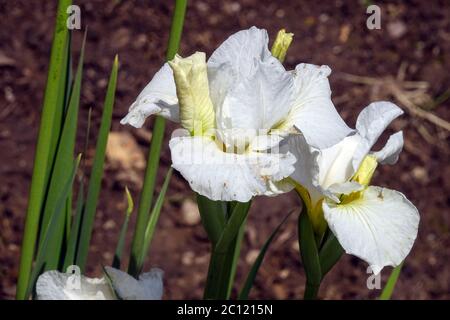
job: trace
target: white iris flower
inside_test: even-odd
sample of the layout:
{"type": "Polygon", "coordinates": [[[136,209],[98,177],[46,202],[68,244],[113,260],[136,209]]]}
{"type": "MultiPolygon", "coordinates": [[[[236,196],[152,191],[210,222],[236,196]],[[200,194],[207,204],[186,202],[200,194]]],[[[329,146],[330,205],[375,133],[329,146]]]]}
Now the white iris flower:
{"type": "MultiPolygon", "coordinates": [[[[253,27],[233,34],[214,52],[207,62],[204,53],[198,52],[184,59],[178,56],[160,69],[131,106],[128,114],[121,123],[141,127],[148,116],[156,114],[181,124],[184,129],[171,136],[170,145],[173,165],[189,183],[193,190],[213,200],[236,201],[247,202],[255,195],[273,195],[288,191],[291,186],[284,181],[294,170],[295,157],[287,150],[281,151],[279,145],[285,136],[293,132],[301,132],[308,143],[318,148],[329,147],[352,132],[337,113],[331,101],[331,91],[327,77],[331,71],[327,66],[300,64],[292,71],[286,71],[280,61],[272,55],[268,48],[268,36],[266,31],[253,27]]],[[[279,48],[285,51],[290,42],[285,40],[279,48]]],[[[284,52],[275,51],[278,58],[284,57],[284,52]]]]}
{"type": "Polygon", "coordinates": [[[355,255],[368,262],[374,272],[379,273],[384,266],[398,266],[410,251],[417,236],[419,219],[419,213],[415,206],[400,192],[380,187],[367,186],[378,163],[395,164],[403,146],[402,131],[391,135],[382,151],[372,152],[370,150],[389,123],[402,114],[402,110],[390,102],[377,102],[371,104],[360,113],[356,125],[356,132],[351,134],[335,145],[321,150],[310,146],[301,135],[289,139],[290,150],[297,156],[296,169],[291,178],[301,185],[297,189],[305,201],[311,221],[315,230],[319,235],[323,233],[327,224],[347,253],[355,255]]]}
{"type": "Polygon", "coordinates": [[[127,300],[161,300],[163,292],[163,284],[162,280],[163,274],[162,270],[155,268],[146,273],[141,274],[137,280],[125,272],[111,267],[105,267],[106,277],[98,278],[90,278],[80,275],[59,272],[55,270],[48,271],[39,276],[36,286],[36,295],[38,300],[114,300],[118,299],[127,300]]]}

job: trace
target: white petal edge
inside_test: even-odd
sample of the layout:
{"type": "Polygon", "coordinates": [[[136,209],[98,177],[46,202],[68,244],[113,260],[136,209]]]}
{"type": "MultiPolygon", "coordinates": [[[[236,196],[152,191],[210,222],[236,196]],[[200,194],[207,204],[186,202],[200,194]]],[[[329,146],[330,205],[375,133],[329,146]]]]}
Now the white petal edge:
{"type": "Polygon", "coordinates": [[[149,270],[151,271],[140,275],[138,280],[127,273],[117,269],[107,266],[106,265],[105,271],[109,278],[114,289],[119,297],[124,300],[159,300],[162,298],[163,290],[163,284],[162,280],[163,274],[162,270],[156,268],[149,270]]]}
{"type": "Polygon", "coordinates": [[[246,78],[252,75],[255,69],[255,60],[262,60],[269,59],[273,61],[277,59],[272,57],[268,47],[269,38],[266,30],[256,28],[254,26],[248,29],[239,31],[232,35],[221,44],[212,54],[208,61],[208,67],[214,68],[218,68],[222,65],[227,64],[231,65],[237,78],[237,80],[242,77],[246,78]]]}
{"type": "Polygon", "coordinates": [[[417,208],[401,193],[397,191],[379,187],[369,187],[363,192],[363,196],[359,199],[343,205],[328,200],[323,203],[324,216],[330,228],[348,254],[354,255],[366,261],[371,267],[374,273],[378,274],[384,266],[397,266],[404,260],[409,253],[417,236],[420,217],[417,208]]]}
{"type": "Polygon", "coordinates": [[[366,155],[367,155],[382,133],[393,120],[403,114],[403,111],[393,103],[385,101],[381,101],[377,102],[373,102],[362,110],[357,118],[356,127],[357,132],[363,139],[360,144],[354,155],[353,161],[353,165],[355,172],[366,155]]]}
{"type": "Polygon", "coordinates": [[[384,147],[379,151],[373,153],[379,163],[392,165],[396,163],[403,148],[404,141],[403,136],[402,130],[390,136],[384,147]]]}
{"type": "Polygon", "coordinates": [[[137,128],[142,127],[147,117],[151,115],[159,115],[167,119],[175,122],[179,122],[179,108],[174,79],[172,70],[169,65],[165,63],[139,95],[134,103],[130,106],[128,114],[121,120],[120,124],[129,124],[137,128]]]}
{"type": "Polygon", "coordinates": [[[213,139],[201,137],[192,137],[177,129],[177,134],[173,135],[169,143],[174,168],[180,172],[194,191],[213,200],[248,202],[253,196],[262,195],[274,195],[286,192],[285,185],[276,184],[290,175],[294,169],[295,158],[291,153],[281,154],[273,154],[258,152],[253,152],[242,154],[227,153],[222,151],[213,139]]]}
{"type": "Polygon", "coordinates": [[[78,275],[59,272],[55,270],[48,271],[39,276],[36,285],[36,296],[38,300],[115,300],[116,298],[107,280],[103,278],[89,278],[82,275],[78,275]]]}
{"type": "Polygon", "coordinates": [[[283,125],[284,130],[288,130],[293,125],[302,132],[309,144],[320,149],[332,146],[354,131],[348,127],[338,113],[331,100],[331,91],[328,79],[331,69],[324,65],[320,66],[302,63],[296,66],[294,74],[294,99],[291,110],[283,125]]]}

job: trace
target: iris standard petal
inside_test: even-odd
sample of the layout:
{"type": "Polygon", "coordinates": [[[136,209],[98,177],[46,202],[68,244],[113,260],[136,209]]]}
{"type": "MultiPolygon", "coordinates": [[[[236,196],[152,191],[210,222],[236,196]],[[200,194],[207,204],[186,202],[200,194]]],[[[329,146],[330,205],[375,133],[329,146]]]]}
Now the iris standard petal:
{"type": "Polygon", "coordinates": [[[217,115],[217,128],[221,136],[222,141],[228,146],[235,144],[237,139],[243,136],[241,132],[235,130],[252,130],[257,135],[264,135],[270,131],[274,126],[287,116],[292,103],[293,83],[292,76],[282,68],[277,67],[278,62],[275,64],[257,60],[254,74],[250,77],[239,82],[229,91],[224,100],[220,111],[217,115]]]}
{"type": "Polygon", "coordinates": [[[382,101],[372,103],[361,111],[357,119],[356,126],[357,133],[362,137],[360,144],[355,152],[353,160],[353,166],[356,170],[361,162],[369,152],[380,136],[390,123],[399,116],[403,114],[403,111],[396,105],[390,102],[382,101]]]}
{"type": "Polygon", "coordinates": [[[256,68],[255,61],[265,60],[278,61],[277,59],[272,56],[268,48],[268,44],[269,38],[266,30],[253,27],[249,29],[240,31],[232,35],[221,44],[212,54],[208,61],[208,67],[217,68],[224,64],[228,64],[232,66],[234,72],[238,80],[241,78],[247,78],[253,74],[256,68]]]}
{"type": "Polygon", "coordinates": [[[310,64],[298,64],[294,73],[294,99],[288,116],[280,126],[279,130],[288,130],[294,126],[302,132],[309,144],[319,149],[329,147],[335,144],[351,133],[352,131],[345,123],[336,110],[331,100],[331,92],[328,77],[332,70],[327,66],[318,66],[310,64]]]}
{"type": "Polygon", "coordinates": [[[400,131],[390,136],[385,146],[379,151],[373,153],[379,163],[384,164],[388,164],[392,165],[396,163],[399,157],[399,155],[402,150],[404,142],[403,139],[403,135],[402,131],[400,131]]]}

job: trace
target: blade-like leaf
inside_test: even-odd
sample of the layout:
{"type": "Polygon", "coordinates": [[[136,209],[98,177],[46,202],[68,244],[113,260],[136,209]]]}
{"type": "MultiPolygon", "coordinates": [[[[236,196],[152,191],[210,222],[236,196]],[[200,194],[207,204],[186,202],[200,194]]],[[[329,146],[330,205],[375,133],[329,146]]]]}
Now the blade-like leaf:
{"type": "Polygon", "coordinates": [[[119,235],[119,239],[117,244],[115,254],[112,265],[113,268],[120,269],[121,265],[121,263],[122,255],[125,243],[126,235],[128,228],[129,221],[131,214],[133,211],[134,205],[132,197],[127,187],[125,187],[125,191],[127,202],[127,208],[125,216],[124,222],[122,225],[121,230],[119,235]]]}
{"type": "Polygon", "coordinates": [[[306,206],[303,206],[299,219],[298,227],[300,251],[304,268],[305,270],[307,280],[304,299],[315,299],[319,288],[322,277],[318,250],[313,229],[307,213],[306,206]]]}
{"type": "Polygon", "coordinates": [[[225,202],[211,200],[204,196],[197,194],[197,202],[203,226],[208,234],[208,238],[214,246],[218,242],[223,230],[225,226],[226,214],[227,210],[225,202]]]}
{"type": "MultiPolygon", "coordinates": [[[[151,144],[149,149],[147,165],[143,184],[143,188],[141,192],[137,216],[137,220],[131,246],[130,262],[128,272],[132,275],[137,276],[138,268],[138,261],[143,250],[146,224],[149,217],[152,204],[156,178],[159,166],[159,162],[165,127],[165,122],[164,118],[157,116],[153,126],[152,139],[151,144]]],[[[178,51],[179,46],[184,23],[184,18],[187,4],[187,0],[176,0],[169,39],[168,48],[166,56],[166,61],[172,60],[178,51]]]]}
{"type": "Polygon", "coordinates": [[[173,168],[170,168],[167,173],[163,185],[153,208],[148,221],[146,225],[145,233],[143,250],[141,253],[140,258],[137,265],[137,270],[141,271],[152,240],[161,211],[164,201],[165,195],[167,191],[171,176],[172,176],[173,168]]]}
{"type": "Polygon", "coordinates": [[[52,46],[47,82],[45,93],[37,144],[29,199],[21,251],[21,255],[16,296],[17,299],[25,299],[28,286],[38,232],[39,224],[44,197],[48,182],[48,175],[51,165],[50,161],[52,150],[51,140],[54,133],[54,126],[55,116],[59,107],[57,104],[60,85],[65,82],[62,71],[65,66],[63,65],[66,50],[68,31],[66,24],[67,15],[66,11],[67,7],[71,4],[71,0],[60,0],[58,5],[56,22],[52,46]]]}
{"type": "Polygon", "coordinates": [[[77,251],[77,264],[83,272],[85,267],[93,226],[97,204],[101,186],[107,140],[111,125],[112,113],[114,103],[117,79],[118,71],[118,58],[116,55],[113,65],[107,89],[101,122],[96,145],[96,150],[91,171],[87,193],[85,206],[81,228],[80,241],[77,251]]]}
{"type": "MultiPolygon", "coordinates": [[[[77,71],[70,99],[66,117],[56,155],[54,167],[50,180],[49,190],[45,204],[42,228],[43,232],[46,232],[50,216],[53,212],[57,203],[59,194],[58,191],[61,187],[61,184],[66,181],[71,171],[76,138],[78,113],[80,99],[81,87],[84,53],[86,34],[85,35],[80,54],[77,71]]],[[[53,270],[58,268],[65,229],[66,215],[59,215],[55,228],[55,233],[49,235],[49,253],[45,266],[46,270],[53,270]]],[[[67,199],[66,201],[66,213],[67,211],[67,199]]]]}
{"type": "Polygon", "coordinates": [[[278,232],[289,217],[294,211],[291,211],[280,223],[274,230],[264,244],[257,258],[253,264],[249,272],[242,288],[239,294],[238,299],[240,300],[244,300],[248,299],[249,294],[252,287],[258,271],[264,259],[266,253],[270,245],[278,232]]]}
{"type": "Polygon", "coordinates": [[[46,177],[47,181],[49,180],[51,175],[52,175],[58,146],[61,137],[61,133],[66,112],[68,105],[67,103],[70,95],[71,81],[70,77],[71,73],[69,69],[71,66],[71,34],[69,31],[67,37],[63,61],[62,60],[61,77],[61,81],[58,87],[58,92],[55,113],[53,121],[53,132],[51,137],[50,146],[49,161],[48,159],[50,165],[46,173],[46,177]]]}
{"type": "Polygon", "coordinates": [[[64,261],[63,270],[66,270],[68,266],[75,264],[77,247],[79,240],[80,229],[82,218],[84,206],[84,186],[83,179],[80,179],[80,185],[77,198],[74,218],[69,235],[69,238],[67,242],[67,246],[64,261]]]}
{"type": "MultiPolygon", "coordinates": [[[[85,159],[83,158],[80,165],[80,170],[81,174],[79,178],[79,186],[77,199],[75,213],[68,238],[67,243],[66,253],[64,259],[64,265],[63,270],[66,270],[68,266],[76,264],[76,257],[77,249],[80,239],[80,231],[81,223],[83,215],[85,202],[85,159]]],[[[87,154],[89,143],[90,132],[91,126],[92,112],[92,108],[89,108],[87,120],[87,126],[85,136],[85,142],[83,150],[83,154],[87,154]]]]}
{"type": "Polygon", "coordinates": [[[36,260],[31,276],[30,280],[29,285],[25,293],[25,298],[29,297],[29,296],[33,289],[39,275],[45,269],[46,265],[46,261],[48,261],[48,255],[52,253],[49,250],[50,243],[51,239],[51,235],[54,234],[57,227],[57,222],[60,216],[64,216],[64,207],[66,203],[67,196],[71,191],[74,178],[81,159],[81,154],[79,154],[72,167],[72,171],[66,182],[64,184],[59,194],[57,205],[54,210],[53,214],[51,216],[49,224],[44,236],[42,244],[38,251],[36,256],[36,260]]]}
{"type": "Polygon", "coordinates": [[[233,254],[231,262],[230,261],[231,265],[230,275],[228,281],[228,289],[227,296],[230,297],[234,285],[237,268],[237,266],[241,252],[242,242],[245,234],[246,224],[247,219],[245,219],[242,224],[239,230],[237,237],[234,239],[232,248],[233,254]]]}
{"type": "MultiPolygon", "coordinates": [[[[228,218],[224,227],[216,244],[213,248],[211,255],[207,281],[204,294],[204,299],[229,299],[234,279],[238,255],[240,252],[240,247],[245,226],[245,222],[252,202],[242,203],[236,202],[234,203],[229,203],[228,209],[232,211],[227,214],[228,218]]],[[[211,211],[206,214],[209,218],[220,215],[220,207],[226,203],[222,203],[222,205],[217,207],[218,212],[211,211]]],[[[202,219],[205,214],[203,212],[202,219]]]]}
{"type": "Polygon", "coordinates": [[[240,229],[247,217],[251,204],[251,202],[242,203],[238,202],[233,207],[232,213],[227,222],[218,241],[217,242],[215,248],[215,253],[223,253],[227,251],[231,243],[236,237],[240,229]]]}
{"type": "Polygon", "coordinates": [[[322,278],[330,271],[333,266],[337,263],[344,252],[344,250],[333,233],[329,229],[328,232],[327,237],[319,253],[319,257],[321,266],[322,278]]]}
{"type": "Polygon", "coordinates": [[[379,298],[381,300],[389,300],[391,297],[395,288],[395,287],[403,266],[403,261],[402,263],[393,269],[383,290],[379,298]]]}

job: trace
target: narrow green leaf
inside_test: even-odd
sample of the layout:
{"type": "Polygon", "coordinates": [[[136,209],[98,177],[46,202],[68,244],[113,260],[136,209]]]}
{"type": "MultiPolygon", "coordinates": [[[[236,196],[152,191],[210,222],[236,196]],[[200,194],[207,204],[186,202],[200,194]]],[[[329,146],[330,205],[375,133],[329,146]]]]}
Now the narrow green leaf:
{"type": "Polygon", "coordinates": [[[230,263],[231,265],[230,275],[228,281],[228,289],[227,296],[230,297],[234,285],[237,268],[237,266],[241,252],[242,243],[245,233],[247,219],[245,219],[242,224],[240,228],[237,236],[234,240],[232,244],[231,250],[233,253],[232,259],[230,263]]]}
{"type": "MultiPolygon", "coordinates": [[[[66,270],[68,266],[76,264],[77,249],[80,241],[80,233],[81,223],[83,215],[85,202],[85,159],[83,158],[80,165],[80,170],[81,174],[79,178],[79,186],[77,199],[75,213],[69,236],[67,243],[66,254],[64,258],[64,265],[63,270],[66,270]]],[[[92,112],[92,108],[89,108],[87,120],[87,126],[85,136],[85,142],[83,150],[83,154],[87,154],[89,143],[90,132],[91,126],[92,112]]]]}
{"type": "Polygon", "coordinates": [[[113,65],[107,89],[101,122],[97,140],[96,149],[90,176],[81,228],[80,241],[78,248],[77,257],[76,261],[82,272],[84,271],[91,237],[97,204],[101,186],[107,140],[111,125],[112,113],[114,103],[117,79],[118,71],[118,56],[116,55],[113,65]]]}
{"type": "Polygon", "coordinates": [[[63,187],[59,193],[58,202],[50,219],[49,225],[44,235],[44,239],[41,246],[37,252],[35,265],[32,272],[31,277],[29,284],[25,293],[25,298],[29,297],[34,287],[38,277],[45,269],[46,265],[46,261],[48,261],[48,256],[50,253],[50,247],[51,235],[55,233],[57,226],[59,216],[64,215],[64,207],[66,203],[67,195],[71,192],[72,186],[76,172],[80,162],[81,154],[79,154],[72,167],[72,171],[66,182],[64,183],[63,187]]]}
{"type": "Polygon", "coordinates": [[[223,229],[225,226],[226,213],[227,211],[225,203],[221,201],[215,201],[211,200],[204,196],[197,194],[197,202],[203,226],[204,227],[213,246],[218,242],[222,234],[223,229]]]}
{"type": "Polygon", "coordinates": [[[239,202],[234,205],[232,213],[225,226],[219,239],[216,244],[215,251],[217,253],[223,253],[227,251],[231,243],[236,237],[241,227],[246,219],[251,205],[251,201],[244,203],[239,202]]]}
{"type": "MultiPolygon", "coordinates": [[[[164,118],[157,116],[153,126],[153,132],[151,144],[149,149],[147,165],[144,179],[143,188],[140,197],[136,226],[132,241],[130,260],[128,271],[131,275],[137,276],[137,264],[140,256],[143,250],[144,242],[144,236],[146,223],[150,214],[150,210],[152,205],[156,178],[158,169],[162,143],[164,135],[165,126],[165,122],[164,118]]],[[[168,48],[166,56],[166,61],[173,59],[178,50],[184,23],[184,18],[187,4],[187,0],[176,0],[169,39],[168,48]]]]}
{"type": "Polygon", "coordinates": [[[139,274],[141,272],[143,265],[145,261],[145,258],[149,250],[150,246],[156,227],[157,222],[158,222],[161,211],[164,201],[165,196],[167,191],[171,176],[172,176],[173,168],[170,168],[167,173],[162,187],[154,206],[151,213],[148,221],[146,225],[143,250],[141,253],[140,258],[137,265],[137,270],[139,270],[139,274]]]}
{"type": "Polygon", "coordinates": [[[403,261],[402,263],[393,269],[383,290],[379,298],[381,300],[389,300],[391,297],[395,288],[395,287],[403,266],[403,261]]]}
{"type": "Polygon", "coordinates": [[[333,266],[337,263],[344,252],[344,250],[335,236],[329,229],[328,232],[327,237],[319,253],[319,257],[321,266],[322,278],[331,270],[333,266]]]}
{"type": "Polygon", "coordinates": [[[59,85],[66,80],[62,78],[64,65],[63,64],[67,42],[68,32],[66,25],[67,14],[66,9],[71,4],[71,0],[60,0],[58,5],[56,22],[51,52],[47,83],[45,93],[37,144],[35,154],[35,158],[26,219],[22,243],[18,282],[16,296],[17,299],[23,299],[27,298],[26,293],[28,286],[38,232],[39,224],[43,202],[43,198],[46,190],[48,181],[47,179],[51,164],[49,161],[51,154],[52,147],[50,142],[53,134],[55,116],[57,113],[58,103],[59,85]]]}
{"type": "Polygon", "coordinates": [[[299,219],[298,227],[300,251],[306,275],[307,280],[305,292],[305,299],[315,299],[322,279],[321,269],[318,250],[313,229],[306,210],[306,206],[303,206],[299,219]]]}
{"type": "MultiPolygon", "coordinates": [[[[43,232],[46,232],[50,216],[53,212],[57,204],[59,195],[58,191],[61,187],[62,183],[67,180],[72,168],[72,162],[76,139],[78,114],[80,98],[85,44],[86,34],[85,35],[80,54],[77,71],[70,99],[66,117],[64,123],[60,140],[55,158],[55,162],[50,181],[49,189],[44,209],[44,214],[42,228],[43,232]]],[[[55,233],[50,234],[49,247],[49,253],[45,266],[46,270],[58,269],[58,265],[60,258],[65,228],[66,215],[59,215],[55,228],[55,233]]]]}
{"type": "Polygon", "coordinates": [[[273,231],[269,237],[265,242],[259,253],[257,258],[253,264],[249,272],[242,288],[237,299],[242,300],[247,300],[255,279],[258,271],[264,259],[266,253],[276,235],[283,225],[294,211],[291,211],[280,223],[273,231]]]}
{"type": "MultiPolygon", "coordinates": [[[[208,273],[207,282],[204,295],[205,299],[229,299],[234,280],[237,262],[245,226],[245,222],[252,202],[242,203],[237,202],[228,204],[229,211],[227,215],[229,217],[225,225],[215,246],[213,245],[208,273]]],[[[224,207],[225,202],[217,202],[215,211],[208,211],[206,214],[202,213],[202,220],[205,215],[211,220],[220,215],[220,209],[224,207]]]]}
{"type": "Polygon", "coordinates": [[[113,260],[112,267],[117,268],[115,269],[120,269],[123,250],[125,245],[126,235],[131,214],[133,211],[134,205],[132,197],[127,187],[125,187],[125,192],[127,200],[127,208],[124,220],[124,222],[122,225],[121,230],[119,235],[119,239],[116,248],[115,255],[113,260]]]}
{"type": "Polygon", "coordinates": [[[67,246],[64,261],[63,271],[66,270],[69,265],[74,265],[76,261],[76,257],[77,245],[79,241],[80,229],[84,207],[84,187],[83,178],[81,178],[78,193],[74,218],[69,235],[69,238],[67,242],[67,246]]]}
{"type": "Polygon", "coordinates": [[[230,283],[233,278],[233,269],[236,267],[233,265],[236,261],[235,257],[236,253],[237,244],[234,239],[226,252],[215,252],[214,247],[212,250],[209,266],[207,280],[204,293],[204,299],[225,300],[229,299],[231,286],[230,283]]]}
{"type": "Polygon", "coordinates": [[[71,57],[71,36],[70,31],[67,36],[62,65],[60,79],[61,79],[58,88],[58,92],[55,113],[53,120],[53,132],[51,137],[50,146],[49,160],[48,160],[50,164],[47,170],[46,175],[46,179],[49,180],[53,172],[53,169],[58,146],[60,141],[63,124],[67,107],[67,103],[69,98],[71,83],[69,76],[72,72],[69,72],[71,57]]]}

